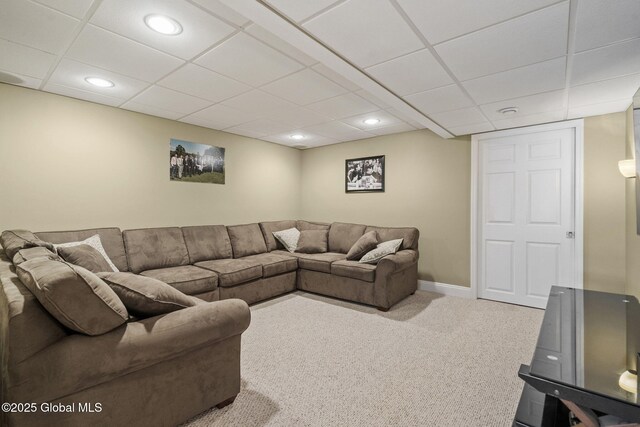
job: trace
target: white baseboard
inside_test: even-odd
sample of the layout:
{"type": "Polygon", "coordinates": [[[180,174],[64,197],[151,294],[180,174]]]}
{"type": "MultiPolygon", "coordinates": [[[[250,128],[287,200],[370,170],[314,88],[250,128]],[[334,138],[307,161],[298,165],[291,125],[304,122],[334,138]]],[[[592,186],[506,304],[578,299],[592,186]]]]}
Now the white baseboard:
{"type": "Polygon", "coordinates": [[[450,296],[465,298],[474,299],[471,288],[443,283],[422,280],[418,280],[418,289],[450,296]]]}

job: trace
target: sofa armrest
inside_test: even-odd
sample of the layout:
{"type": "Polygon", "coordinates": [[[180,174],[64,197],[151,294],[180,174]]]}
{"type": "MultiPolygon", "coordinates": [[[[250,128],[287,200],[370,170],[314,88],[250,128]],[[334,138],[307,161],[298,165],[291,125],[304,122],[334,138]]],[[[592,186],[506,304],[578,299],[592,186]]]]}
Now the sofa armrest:
{"type": "Polygon", "coordinates": [[[395,254],[386,256],[379,261],[377,269],[388,274],[403,270],[413,265],[418,261],[419,255],[417,250],[407,249],[399,251],[395,254]]]}
{"type": "Polygon", "coordinates": [[[105,334],[93,337],[79,334],[70,335],[22,362],[16,368],[9,388],[15,388],[11,394],[15,401],[46,401],[90,387],[167,360],[240,334],[249,326],[251,314],[247,304],[242,300],[232,299],[201,304],[164,315],[128,323],[105,334]]]}

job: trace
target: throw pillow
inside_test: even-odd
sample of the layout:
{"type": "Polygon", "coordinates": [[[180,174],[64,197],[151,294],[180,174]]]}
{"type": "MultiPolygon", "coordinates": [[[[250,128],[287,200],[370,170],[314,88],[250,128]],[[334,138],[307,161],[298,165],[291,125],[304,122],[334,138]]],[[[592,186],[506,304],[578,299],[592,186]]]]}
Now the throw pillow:
{"type": "Polygon", "coordinates": [[[403,239],[395,239],[389,241],[383,242],[377,245],[377,247],[371,251],[365,254],[359,261],[361,263],[377,264],[382,258],[388,255],[395,254],[398,250],[402,244],[403,239]]]}
{"type": "Polygon", "coordinates": [[[19,279],[34,295],[48,312],[62,324],[72,330],[89,335],[99,335],[112,330],[125,323],[128,318],[128,313],[125,307],[113,290],[103,281],[93,273],[81,267],[62,261],[57,261],[42,257],[23,262],[16,268],[19,279]]]}
{"type": "Polygon", "coordinates": [[[101,243],[100,236],[96,234],[82,241],[76,242],[72,242],[53,245],[57,253],[60,248],[65,248],[82,245],[88,245],[92,247],[98,251],[103,257],[109,266],[111,271],[117,272],[119,271],[110,259],[101,243]]]}
{"type": "Polygon", "coordinates": [[[103,272],[109,272],[113,271],[112,268],[101,253],[93,247],[86,244],[64,247],[58,247],[58,253],[65,261],[82,267],[94,273],[103,272]]]}
{"type": "Polygon", "coordinates": [[[13,262],[16,267],[23,262],[33,259],[43,257],[56,260],[60,260],[60,257],[48,249],[44,247],[33,247],[19,250],[13,258],[13,262]]]}
{"type": "Polygon", "coordinates": [[[44,247],[54,252],[54,248],[52,244],[44,241],[35,236],[32,232],[25,230],[5,230],[0,236],[0,242],[8,258],[12,260],[17,252],[22,249],[34,247],[44,247]]]}
{"type": "Polygon", "coordinates": [[[286,250],[292,253],[295,252],[298,242],[300,236],[300,232],[296,227],[284,230],[275,232],[272,233],[275,238],[282,243],[286,250]]]}
{"type": "Polygon", "coordinates": [[[323,253],[327,252],[327,241],[328,231],[324,230],[306,230],[300,232],[300,237],[295,252],[304,253],[323,253]]]}
{"type": "Polygon", "coordinates": [[[128,310],[136,316],[141,318],[154,316],[171,312],[184,308],[193,306],[204,302],[196,298],[186,295],[169,285],[159,280],[149,277],[123,272],[104,272],[97,275],[107,283],[120,299],[128,310]]]}
{"type": "Polygon", "coordinates": [[[358,260],[364,256],[367,253],[377,247],[379,240],[377,231],[373,230],[366,233],[358,239],[350,249],[346,257],[347,260],[358,260]]]}

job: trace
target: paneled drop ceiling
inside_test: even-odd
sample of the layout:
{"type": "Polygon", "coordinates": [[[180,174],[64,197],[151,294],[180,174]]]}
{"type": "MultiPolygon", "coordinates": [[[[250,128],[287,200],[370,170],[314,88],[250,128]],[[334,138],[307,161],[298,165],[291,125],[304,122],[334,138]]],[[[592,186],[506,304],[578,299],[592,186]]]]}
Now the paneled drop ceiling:
{"type": "Polygon", "coordinates": [[[481,132],[622,111],[628,107],[640,81],[640,1],[634,0],[255,0],[0,0],[0,81],[292,146],[311,147],[428,127],[443,137],[481,132]],[[150,13],[168,16],[180,23],[183,32],[172,36],[155,33],[143,21],[150,13]],[[84,80],[88,77],[99,77],[115,83],[113,87],[98,88],[84,80]],[[513,106],[517,112],[505,115],[499,111],[513,106]]]}

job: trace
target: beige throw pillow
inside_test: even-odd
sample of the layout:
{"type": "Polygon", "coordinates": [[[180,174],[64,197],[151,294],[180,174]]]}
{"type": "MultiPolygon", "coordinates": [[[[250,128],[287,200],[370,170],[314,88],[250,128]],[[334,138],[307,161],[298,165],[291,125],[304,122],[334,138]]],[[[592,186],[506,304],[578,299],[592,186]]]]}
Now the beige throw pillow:
{"type": "Polygon", "coordinates": [[[297,249],[298,242],[300,235],[300,231],[296,228],[292,228],[284,230],[275,232],[272,233],[275,238],[282,243],[286,250],[292,253],[297,249]]]}
{"type": "Polygon", "coordinates": [[[57,253],[60,248],[65,248],[82,245],[88,245],[92,247],[98,251],[102,255],[109,266],[111,271],[118,272],[118,269],[113,263],[108,256],[101,242],[99,234],[96,234],[82,241],[76,242],[72,242],[60,244],[54,244],[54,247],[57,253]]]}
{"type": "Polygon", "coordinates": [[[298,240],[295,252],[312,254],[313,253],[323,253],[327,252],[328,240],[328,231],[324,230],[305,230],[300,232],[300,236],[298,240]]]}
{"type": "Polygon", "coordinates": [[[377,247],[364,255],[359,261],[361,263],[377,264],[381,259],[388,255],[395,254],[402,245],[403,239],[395,239],[389,241],[383,242],[377,245],[377,247]]]}
{"type": "Polygon", "coordinates": [[[101,253],[93,247],[85,244],[75,246],[63,247],[58,247],[58,255],[68,262],[82,267],[94,273],[103,272],[111,272],[112,268],[111,267],[101,253]]]}
{"type": "Polygon", "coordinates": [[[350,249],[346,257],[347,260],[358,260],[362,258],[365,254],[377,247],[379,240],[377,231],[373,230],[366,233],[358,239],[355,243],[350,249]]]}

